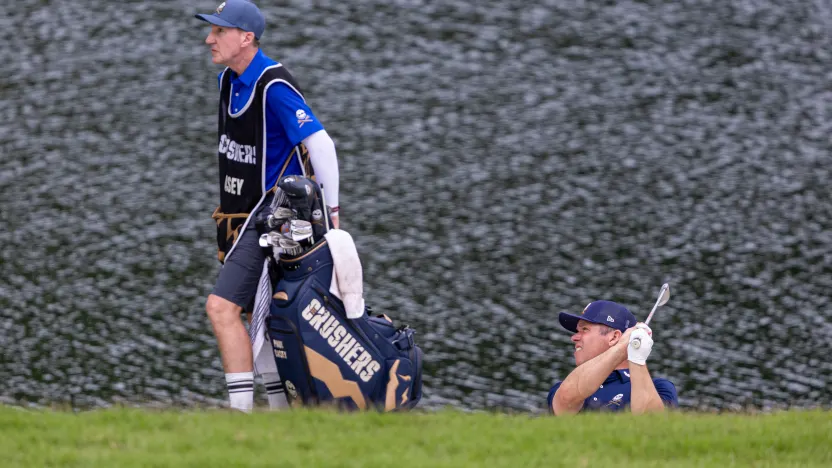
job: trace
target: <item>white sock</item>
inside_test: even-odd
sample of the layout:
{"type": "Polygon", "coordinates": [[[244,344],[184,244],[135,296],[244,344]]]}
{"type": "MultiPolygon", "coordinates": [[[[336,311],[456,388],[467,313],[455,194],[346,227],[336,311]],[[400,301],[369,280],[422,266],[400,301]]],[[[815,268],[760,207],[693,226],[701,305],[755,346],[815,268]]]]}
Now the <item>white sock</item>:
{"type": "Polygon", "coordinates": [[[267,392],[267,397],[270,409],[279,409],[288,407],[288,403],[285,392],[285,388],[278,374],[276,373],[264,373],[261,377],[267,392]]]}
{"type": "Polygon", "coordinates": [[[243,372],[239,373],[226,373],[225,376],[229,395],[230,407],[248,413],[252,412],[253,407],[254,383],[253,372],[243,372]]]}

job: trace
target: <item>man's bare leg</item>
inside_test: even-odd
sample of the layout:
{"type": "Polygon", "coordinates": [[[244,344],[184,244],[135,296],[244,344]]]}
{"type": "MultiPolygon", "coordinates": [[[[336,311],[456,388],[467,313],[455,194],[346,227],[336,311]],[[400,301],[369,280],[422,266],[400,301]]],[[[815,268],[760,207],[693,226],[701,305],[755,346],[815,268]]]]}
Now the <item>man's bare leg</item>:
{"type": "Polygon", "coordinates": [[[253,407],[253,362],[251,344],[248,334],[240,318],[241,307],[219,296],[210,294],[206,304],[206,311],[213,328],[218,344],[226,377],[229,394],[230,406],[241,411],[250,412],[253,407]]]}

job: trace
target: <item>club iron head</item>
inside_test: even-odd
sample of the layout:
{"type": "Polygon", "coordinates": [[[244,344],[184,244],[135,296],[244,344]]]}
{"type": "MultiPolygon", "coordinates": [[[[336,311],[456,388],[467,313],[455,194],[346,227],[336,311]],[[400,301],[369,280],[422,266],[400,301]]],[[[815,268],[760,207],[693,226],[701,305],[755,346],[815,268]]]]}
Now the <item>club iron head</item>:
{"type": "Polygon", "coordinates": [[[267,247],[272,245],[270,237],[268,233],[264,234],[262,234],[259,238],[258,242],[261,247],[267,247]]]}
{"type": "Polygon", "coordinates": [[[669,285],[670,284],[666,283],[661,288],[658,300],[658,306],[661,306],[665,304],[669,301],[670,295],[670,290],[669,285]]]}
{"type": "Polygon", "coordinates": [[[311,222],[303,220],[291,220],[289,230],[286,237],[290,236],[294,240],[299,242],[308,239],[313,236],[313,231],[311,222]]]}
{"type": "Polygon", "coordinates": [[[279,247],[285,251],[288,250],[302,248],[301,244],[299,242],[289,238],[281,236],[277,243],[279,247]]]}
{"type": "Polygon", "coordinates": [[[274,211],[267,219],[267,225],[273,229],[277,228],[288,221],[292,219],[296,216],[295,212],[289,208],[285,207],[277,207],[274,211]]]}

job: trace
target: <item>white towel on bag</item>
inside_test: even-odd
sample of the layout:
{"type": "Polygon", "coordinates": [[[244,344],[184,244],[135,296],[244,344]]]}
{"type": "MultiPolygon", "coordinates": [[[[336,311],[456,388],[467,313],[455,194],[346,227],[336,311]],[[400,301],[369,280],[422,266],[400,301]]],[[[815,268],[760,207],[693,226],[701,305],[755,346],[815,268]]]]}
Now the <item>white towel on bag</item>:
{"type": "Polygon", "coordinates": [[[330,229],[324,236],[329,246],[333,261],[333,275],[329,291],[343,302],[347,317],[355,320],[364,314],[365,304],[363,297],[363,271],[354,241],[348,232],[338,229],[330,229]]]}

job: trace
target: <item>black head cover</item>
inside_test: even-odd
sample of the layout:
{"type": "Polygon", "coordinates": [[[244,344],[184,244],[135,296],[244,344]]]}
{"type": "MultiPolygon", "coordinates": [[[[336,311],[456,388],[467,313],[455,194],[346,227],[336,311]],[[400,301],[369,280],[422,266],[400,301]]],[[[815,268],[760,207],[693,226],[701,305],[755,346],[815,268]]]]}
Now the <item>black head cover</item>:
{"type": "Polygon", "coordinates": [[[289,203],[289,207],[293,209],[297,214],[297,219],[308,221],[312,224],[313,232],[313,237],[316,242],[322,238],[326,231],[324,216],[328,216],[323,203],[320,187],[312,180],[306,177],[300,176],[287,176],[279,181],[278,186],[286,197],[289,203]]]}

